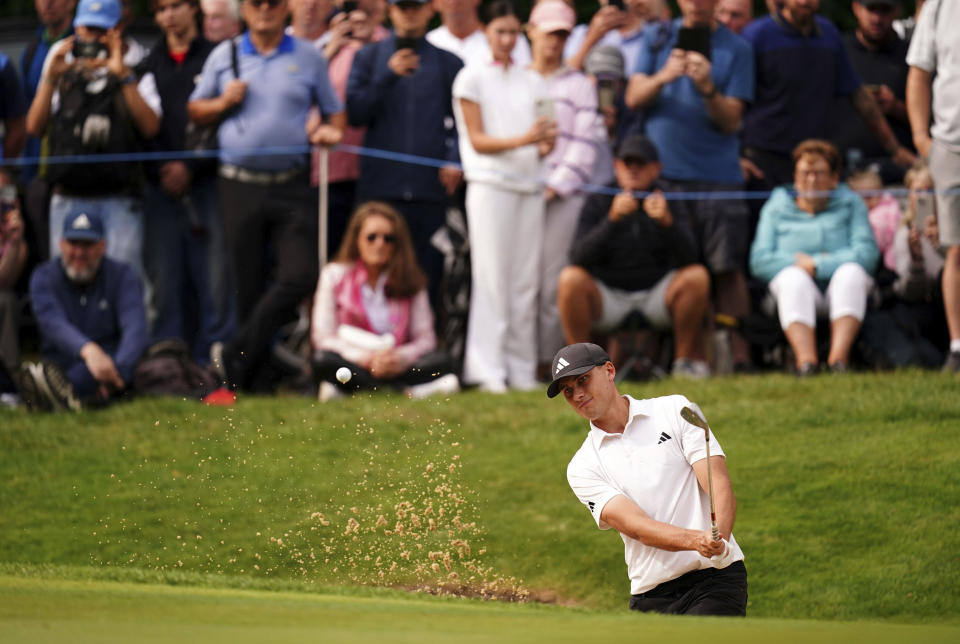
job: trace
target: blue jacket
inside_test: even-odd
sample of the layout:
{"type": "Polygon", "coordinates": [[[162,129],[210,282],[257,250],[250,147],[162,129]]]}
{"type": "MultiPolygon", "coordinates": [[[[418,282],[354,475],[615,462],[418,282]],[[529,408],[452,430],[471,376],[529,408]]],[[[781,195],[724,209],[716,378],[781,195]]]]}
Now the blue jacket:
{"type": "Polygon", "coordinates": [[[854,261],[872,275],[879,257],[879,252],[869,220],[867,207],[861,198],[844,184],[840,184],[831,196],[827,209],[814,215],[800,210],[795,203],[793,188],[777,187],[762,209],[750,255],[750,271],[756,278],[769,282],[782,269],[795,263],[794,253],[801,252],[811,256],[816,260],[815,280],[822,285],[828,283],[835,270],[842,264],[854,261]]]}
{"type": "MultiPolygon", "coordinates": [[[[348,79],[346,101],[350,125],[367,128],[364,147],[442,160],[459,165],[458,138],[452,110],[452,85],[456,75],[463,65],[458,56],[432,45],[424,39],[419,40],[415,49],[421,61],[415,73],[408,77],[396,76],[386,64],[396,50],[396,36],[392,35],[384,40],[367,45],[356,53],[348,79]]],[[[395,200],[445,201],[448,197],[438,178],[438,167],[386,160],[365,155],[360,158],[360,175],[357,188],[358,200],[377,198],[395,200]]]]}
{"type": "Polygon", "coordinates": [[[58,256],[38,266],[31,276],[29,289],[35,318],[39,327],[43,357],[67,370],[80,359],[80,350],[89,340],[97,343],[112,358],[121,377],[128,385],[132,380],[134,366],[146,348],[148,341],[142,283],[131,266],[104,257],[94,282],[85,286],[71,283],[65,274],[58,256]]]}

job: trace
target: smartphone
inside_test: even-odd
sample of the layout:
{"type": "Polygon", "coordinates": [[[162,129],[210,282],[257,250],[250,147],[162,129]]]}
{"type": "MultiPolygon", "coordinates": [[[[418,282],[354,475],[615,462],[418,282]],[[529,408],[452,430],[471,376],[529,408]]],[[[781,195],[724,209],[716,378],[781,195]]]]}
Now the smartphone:
{"type": "Polygon", "coordinates": [[[536,99],[535,106],[535,118],[546,117],[550,120],[554,120],[554,101],[549,98],[536,99]]]}
{"type": "Polygon", "coordinates": [[[625,5],[624,0],[608,0],[608,6],[612,6],[617,8],[622,11],[625,10],[625,5]]]}
{"type": "Polygon", "coordinates": [[[710,47],[711,33],[709,27],[705,26],[703,27],[681,27],[678,32],[676,48],[687,51],[694,51],[699,53],[710,61],[710,47]]]}
{"type": "Polygon", "coordinates": [[[358,9],[358,4],[357,0],[344,0],[341,6],[343,12],[348,13],[352,12],[358,9]]]}
{"type": "Polygon", "coordinates": [[[617,79],[609,78],[597,78],[597,89],[598,107],[603,108],[608,108],[614,106],[615,102],[617,85],[617,79]]]}
{"type": "Polygon", "coordinates": [[[107,58],[108,54],[107,46],[103,43],[98,41],[94,42],[90,42],[82,41],[79,38],[75,39],[72,52],[75,59],[88,59],[107,58]]]}
{"type": "Polygon", "coordinates": [[[914,227],[917,231],[922,233],[926,228],[928,219],[934,216],[934,199],[933,194],[925,192],[916,195],[915,200],[915,216],[913,220],[914,227]]]}
{"type": "Polygon", "coordinates": [[[415,49],[418,39],[411,37],[399,37],[399,35],[396,39],[396,50],[407,49],[415,49]]]}

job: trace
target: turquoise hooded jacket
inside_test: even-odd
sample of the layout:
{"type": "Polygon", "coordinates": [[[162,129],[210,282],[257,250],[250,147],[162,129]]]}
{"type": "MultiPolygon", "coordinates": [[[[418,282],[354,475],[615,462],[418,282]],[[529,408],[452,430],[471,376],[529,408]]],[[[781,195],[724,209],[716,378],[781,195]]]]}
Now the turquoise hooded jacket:
{"type": "Polygon", "coordinates": [[[844,184],[840,184],[833,192],[826,209],[814,215],[799,209],[794,198],[795,192],[792,187],[777,187],[762,209],[750,254],[750,271],[758,279],[769,282],[783,269],[795,263],[795,253],[802,252],[814,258],[816,262],[815,280],[822,286],[826,285],[837,268],[844,263],[857,262],[872,276],[880,255],[869,220],[867,207],[862,199],[844,184]]]}

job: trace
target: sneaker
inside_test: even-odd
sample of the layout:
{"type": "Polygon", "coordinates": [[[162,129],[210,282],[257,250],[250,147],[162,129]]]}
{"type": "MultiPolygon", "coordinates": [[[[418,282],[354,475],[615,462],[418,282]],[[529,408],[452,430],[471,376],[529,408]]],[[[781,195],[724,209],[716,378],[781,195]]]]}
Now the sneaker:
{"type": "Polygon", "coordinates": [[[848,365],[842,362],[836,362],[829,365],[829,369],[831,373],[836,374],[841,374],[848,373],[849,369],[848,365]]]}
{"type": "Polygon", "coordinates": [[[344,398],[345,394],[331,382],[323,381],[319,384],[318,397],[319,402],[324,403],[334,400],[344,398]]]}
{"type": "Polygon", "coordinates": [[[43,377],[42,366],[29,362],[22,362],[17,375],[17,384],[21,398],[29,411],[33,412],[40,411],[53,411],[53,404],[43,377]]]}
{"type": "Polygon", "coordinates": [[[41,367],[50,396],[54,403],[54,409],[59,410],[79,411],[83,408],[80,400],[75,394],[72,384],[60,367],[52,363],[47,362],[43,362],[41,367]]]}
{"type": "Polygon", "coordinates": [[[942,371],[948,373],[956,373],[960,372],[960,351],[951,351],[948,356],[943,366],[942,371]]]}
{"type": "Polygon", "coordinates": [[[691,379],[696,380],[703,380],[710,377],[710,369],[705,361],[686,358],[679,358],[674,361],[671,373],[674,377],[691,379]]]}
{"type": "Polygon", "coordinates": [[[799,367],[797,371],[797,377],[804,378],[812,376],[818,373],[819,367],[817,363],[813,362],[806,362],[799,367]]]}
{"type": "Polygon", "coordinates": [[[409,387],[406,391],[407,396],[414,399],[419,399],[438,394],[452,394],[460,391],[460,387],[459,380],[456,375],[451,373],[440,377],[431,381],[409,387]]]}

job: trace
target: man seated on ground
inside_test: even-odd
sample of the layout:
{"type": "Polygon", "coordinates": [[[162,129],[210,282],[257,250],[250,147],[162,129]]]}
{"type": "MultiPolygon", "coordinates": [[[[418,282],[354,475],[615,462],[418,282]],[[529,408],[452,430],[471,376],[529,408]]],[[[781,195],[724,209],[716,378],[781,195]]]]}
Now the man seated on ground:
{"type": "Polygon", "coordinates": [[[613,167],[621,193],[616,195],[592,194],[583,208],[571,253],[572,264],[561,272],[558,287],[558,304],[566,342],[570,344],[589,341],[591,330],[604,332],[617,329],[632,311],[640,311],[655,329],[673,328],[675,346],[673,375],[695,378],[708,377],[709,370],[704,360],[702,329],[710,291],[709,275],[705,267],[696,263],[697,247],[688,226],[675,225],[668,203],[656,187],[660,166],[657,150],[647,137],[635,135],[624,140],[617,152],[613,167]],[[641,201],[634,193],[653,191],[641,201]]]}
{"type": "Polygon", "coordinates": [[[147,336],[142,282],[132,267],[106,257],[103,221],[97,213],[74,210],[65,218],[59,256],[38,266],[30,279],[30,296],[41,339],[42,363],[23,363],[20,373],[21,395],[30,410],[79,410],[83,404],[103,405],[125,392],[131,379],[135,365],[147,345],[147,336]]]}

